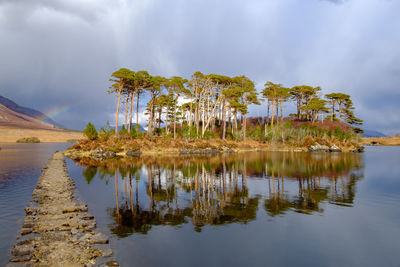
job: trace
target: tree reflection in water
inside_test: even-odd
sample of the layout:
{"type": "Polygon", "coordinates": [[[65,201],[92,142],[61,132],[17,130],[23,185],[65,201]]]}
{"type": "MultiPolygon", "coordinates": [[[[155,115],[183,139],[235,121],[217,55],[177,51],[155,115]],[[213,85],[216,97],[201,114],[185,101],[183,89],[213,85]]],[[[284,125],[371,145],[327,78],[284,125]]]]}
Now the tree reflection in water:
{"type": "Polygon", "coordinates": [[[220,225],[230,223],[248,223],[256,218],[260,200],[264,209],[270,216],[283,215],[289,211],[308,214],[324,212],[322,203],[352,207],[354,199],[356,182],[362,177],[362,157],[358,154],[334,153],[315,154],[309,153],[254,152],[248,153],[221,155],[206,157],[157,157],[143,156],[133,159],[124,159],[101,162],[95,162],[85,158],[78,163],[87,166],[83,171],[83,175],[89,184],[96,175],[107,183],[111,179],[115,179],[115,189],[116,207],[109,209],[109,213],[116,221],[110,230],[121,238],[136,232],[145,234],[155,225],[168,225],[177,226],[191,222],[197,232],[205,225],[220,225]],[[257,193],[261,190],[247,185],[253,180],[261,179],[265,193],[257,193]],[[124,194],[118,196],[118,174],[122,177],[124,194]]]}

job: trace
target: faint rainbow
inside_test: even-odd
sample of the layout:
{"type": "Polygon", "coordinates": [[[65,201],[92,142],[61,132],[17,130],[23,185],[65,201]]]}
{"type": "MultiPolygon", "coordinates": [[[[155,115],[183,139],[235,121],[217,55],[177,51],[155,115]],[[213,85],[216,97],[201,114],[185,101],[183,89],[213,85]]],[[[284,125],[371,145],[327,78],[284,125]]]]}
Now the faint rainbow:
{"type": "Polygon", "coordinates": [[[80,104],[81,104],[81,102],[79,103],[72,104],[68,105],[64,105],[59,107],[56,107],[47,112],[41,116],[37,117],[39,120],[44,122],[49,119],[51,119],[58,115],[66,112],[70,110],[74,107],[80,104]]]}

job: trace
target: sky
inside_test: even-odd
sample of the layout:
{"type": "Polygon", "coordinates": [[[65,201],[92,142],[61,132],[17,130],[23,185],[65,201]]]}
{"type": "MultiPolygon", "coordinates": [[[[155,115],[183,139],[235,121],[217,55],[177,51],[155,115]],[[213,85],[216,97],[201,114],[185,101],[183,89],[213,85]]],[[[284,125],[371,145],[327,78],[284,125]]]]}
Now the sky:
{"type": "MultiPolygon", "coordinates": [[[[232,76],[245,75],[254,81],[260,91],[266,81],[280,83],[287,87],[304,84],[321,87],[324,94],[332,92],[342,92],[351,95],[356,108],[356,115],[365,121],[363,128],[391,134],[400,133],[400,0],[214,0],[34,0],[0,0],[0,94],[13,100],[19,104],[51,114],[53,119],[67,127],[81,129],[90,121],[101,127],[108,119],[112,124],[115,116],[116,96],[107,94],[110,75],[119,68],[126,67],[135,70],[146,70],[153,75],[190,77],[194,72],[215,73],[232,76]]],[[[266,105],[250,107],[250,116],[265,115],[266,105]]],[[[292,112],[293,104],[286,104],[288,112],[292,112]]],[[[140,122],[145,123],[145,117],[141,111],[140,122]]]]}

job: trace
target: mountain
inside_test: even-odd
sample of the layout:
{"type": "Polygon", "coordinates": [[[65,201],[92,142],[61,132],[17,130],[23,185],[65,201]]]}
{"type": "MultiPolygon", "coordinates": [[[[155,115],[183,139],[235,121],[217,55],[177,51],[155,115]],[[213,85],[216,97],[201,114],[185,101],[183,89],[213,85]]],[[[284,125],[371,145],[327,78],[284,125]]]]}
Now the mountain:
{"type": "Polygon", "coordinates": [[[364,130],[363,137],[386,137],[386,135],[380,132],[372,130],[364,130]]]}
{"type": "Polygon", "coordinates": [[[27,129],[25,128],[34,129],[53,129],[54,127],[52,124],[45,122],[42,121],[24,114],[19,113],[12,110],[1,104],[0,105],[0,126],[10,127],[17,128],[22,128],[27,129]]]}
{"type": "Polygon", "coordinates": [[[29,108],[21,106],[9,99],[0,95],[0,104],[12,111],[13,111],[20,114],[28,116],[47,123],[52,125],[55,127],[59,128],[63,128],[63,126],[54,121],[42,112],[29,108]]]}

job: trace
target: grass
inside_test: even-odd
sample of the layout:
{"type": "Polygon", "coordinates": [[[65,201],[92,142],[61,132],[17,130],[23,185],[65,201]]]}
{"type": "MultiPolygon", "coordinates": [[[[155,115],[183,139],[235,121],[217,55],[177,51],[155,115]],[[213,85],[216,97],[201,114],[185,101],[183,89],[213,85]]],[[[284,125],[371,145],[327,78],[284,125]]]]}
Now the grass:
{"type": "Polygon", "coordinates": [[[82,132],[70,132],[62,130],[56,129],[40,129],[18,128],[6,126],[0,126],[0,142],[8,142],[15,143],[18,139],[35,136],[42,142],[65,142],[72,139],[77,140],[82,139],[82,132]]]}
{"type": "Polygon", "coordinates": [[[28,137],[24,138],[21,138],[16,141],[18,143],[40,143],[40,142],[39,138],[35,137],[28,137]]]}

